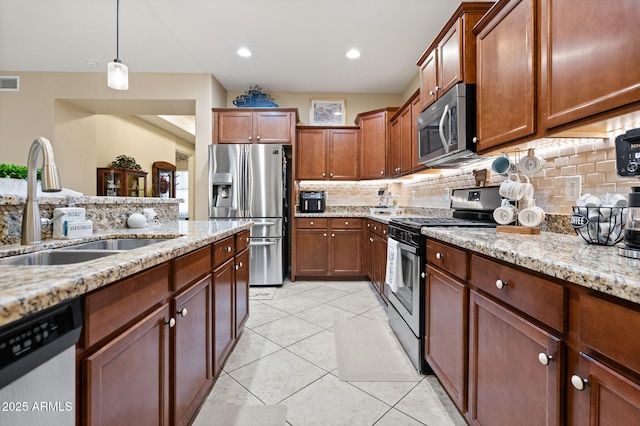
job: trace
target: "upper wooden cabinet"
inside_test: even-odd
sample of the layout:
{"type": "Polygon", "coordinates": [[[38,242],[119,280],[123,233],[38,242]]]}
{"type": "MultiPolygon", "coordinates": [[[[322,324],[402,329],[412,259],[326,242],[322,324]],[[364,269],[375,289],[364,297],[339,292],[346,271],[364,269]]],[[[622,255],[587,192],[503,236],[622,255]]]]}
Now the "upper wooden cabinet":
{"type": "Polygon", "coordinates": [[[459,7],[433,42],[427,49],[417,63],[420,68],[421,85],[420,90],[421,96],[420,111],[425,109],[448,90],[459,82],[476,83],[476,69],[475,36],[472,32],[473,27],[493,4],[493,2],[463,2],[459,7]]]}
{"type": "Polygon", "coordinates": [[[239,143],[292,144],[294,140],[297,115],[297,109],[269,108],[248,108],[242,109],[230,108],[228,109],[213,109],[213,143],[239,143]]]}
{"type": "Polygon", "coordinates": [[[542,116],[544,126],[548,129],[618,108],[640,100],[640,25],[640,3],[636,0],[618,0],[613,4],[596,0],[581,0],[578,4],[570,0],[541,0],[541,82],[543,98],[541,104],[544,109],[542,116]]]}
{"type": "Polygon", "coordinates": [[[477,34],[477,150],[484,150],[511,141],[531,136],[536,132],[536,51],[535,0],[512,0],[501,3],[490,11],[474,30],[477,34]]]}
{"type": "Polygon", "coordinates": [[[391,119],[391,151],[388,157],[389,162],[387,169],[389,177],[399,177],[420,170],[425,167],[418,163],[417,144],[417,117],[420,113],[418,104],[420,101],[420,92],[418,89],[405,103],[391,119]]]}
{"type": "Polygon", "coordinates": [[[390,117],[399,109],[396,107],[388,107],[386,108],[367,112],[359,114],[356,118],[356,124],[360,126],[361,146],[361,179],[372,179],[383,178],[387,176],[387,157],[391,151],[391,132],[390,117]]]}
{"type": "Polygon", "coordinates": [[[358,127],[321,127],[311,126],[309,127],[298,127],[297,131],[296,152],[296,179],[301,180],[357,180],[360,176],[359,170],[360,144],[358,127]]]}

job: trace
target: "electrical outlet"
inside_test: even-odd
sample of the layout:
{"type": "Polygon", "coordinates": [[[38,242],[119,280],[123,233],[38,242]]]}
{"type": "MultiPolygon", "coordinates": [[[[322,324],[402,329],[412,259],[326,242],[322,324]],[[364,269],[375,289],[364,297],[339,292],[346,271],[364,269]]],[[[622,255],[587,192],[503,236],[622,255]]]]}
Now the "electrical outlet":
{"type": "Polygon", "coordinates": [[[567,201],[576,201],[581,195],[581,176],[566,177],[566,188],[565,193],[567,201]]]}

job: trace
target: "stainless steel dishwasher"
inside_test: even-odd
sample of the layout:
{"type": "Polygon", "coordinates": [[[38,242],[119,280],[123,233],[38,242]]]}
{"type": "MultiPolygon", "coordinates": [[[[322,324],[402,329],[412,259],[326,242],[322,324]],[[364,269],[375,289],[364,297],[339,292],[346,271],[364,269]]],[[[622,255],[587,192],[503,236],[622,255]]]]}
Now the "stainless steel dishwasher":
{"type": "Polygon", "coordinates": [[[75,345],[79,337],[82,326],[80,299],[75,299],[33,314],[0,328],[0,424],[10,424],[14,426],[34,426],[38,425],[57,426],[70,426],[75,424],[75,345]]]}

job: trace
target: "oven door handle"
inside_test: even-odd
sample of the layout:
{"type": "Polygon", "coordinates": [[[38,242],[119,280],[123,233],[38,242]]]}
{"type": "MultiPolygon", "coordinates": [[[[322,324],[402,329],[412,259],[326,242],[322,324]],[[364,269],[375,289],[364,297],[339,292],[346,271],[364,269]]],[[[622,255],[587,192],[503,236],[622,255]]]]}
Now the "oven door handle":
{"type": "MultiPolygon", "coordinates": [[[[451,125],[451,111],[449,105],[445,105],[445,108],[441,117],[439,125],[439,136],[445,151],[445,153],[449,153],[451,141],[446,139],[444,134],[444,130],[445,120],[448,116],[449,125],[451,125]]],[[[448,134],[451,135],[451,130],[448,134]]]]}
{"type": "Polygon", "coordinates": [[[400,249],[415,255],[417,256],[418,254],[418,249],[415,247],[410,246],[391,237],[388,239],[392,239],[397,242],[398,246],[400,249]]]}

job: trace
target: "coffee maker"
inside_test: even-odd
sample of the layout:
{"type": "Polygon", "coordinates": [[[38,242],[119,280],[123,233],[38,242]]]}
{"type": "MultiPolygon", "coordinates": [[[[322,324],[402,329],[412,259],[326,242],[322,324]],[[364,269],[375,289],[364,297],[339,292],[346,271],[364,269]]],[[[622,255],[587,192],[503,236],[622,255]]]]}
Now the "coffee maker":
{"type": "MultiPolygon", "coordinates": [[[[640,128],[629,131],[615,139],[617,174],[622,177],[640,177],[640,128]]],[[[633,192],[629,194],[629,198],[623,243],[618,244],[619,254],[623,256],[640,259],[640,186],[632,188],[633,192]]]]}

